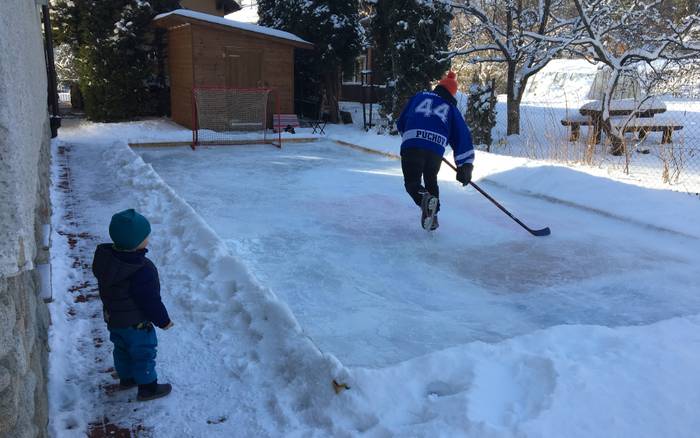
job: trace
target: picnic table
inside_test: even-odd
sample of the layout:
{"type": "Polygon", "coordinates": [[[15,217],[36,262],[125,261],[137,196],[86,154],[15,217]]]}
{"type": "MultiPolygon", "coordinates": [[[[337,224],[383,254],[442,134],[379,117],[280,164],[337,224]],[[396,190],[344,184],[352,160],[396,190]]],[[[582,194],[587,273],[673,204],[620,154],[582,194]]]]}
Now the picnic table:
{"type": "MultiPolygon", "coordinates": [[[[667,108],[664,102],[657,98],[650,98],[640,103],[637,99],[621,99],[611,101],[609,111],[610,117],[621,116],[626,116],[634,113],[635,117],[652,117],[656,114],[665,112],[667,108]]],[[[579,112],[585,116],[598,117],[602,116],[602,110],[603,102],[600,100],[593,100],[581,106],[579,112]]]]}
{"type": "MultiPolygon", "coordinates": [[[[652,98],[642,101],[631,99],[611,100],[609,111],[610,125],[618,127],[624,125],[624,132],[638,132],[641,138],[651,131],[663,131],[662,143],[670,143],[672,132],[683,128],[683,126],[671,120],[654,116],[666,111],[666,106],[662,100],[657,98],[652,98]]],[[[580,115],[574,115],[561,120],[562,125],[571,127],[570,141],[578,140],[580,133],[580,126],[592,126],[596,143],[600,143],[601,137],[601,132],[610,128],[604,124],[603,111],[603,102],[599,100],[594,100],[582,105],[579,109],[580,115]]]]}

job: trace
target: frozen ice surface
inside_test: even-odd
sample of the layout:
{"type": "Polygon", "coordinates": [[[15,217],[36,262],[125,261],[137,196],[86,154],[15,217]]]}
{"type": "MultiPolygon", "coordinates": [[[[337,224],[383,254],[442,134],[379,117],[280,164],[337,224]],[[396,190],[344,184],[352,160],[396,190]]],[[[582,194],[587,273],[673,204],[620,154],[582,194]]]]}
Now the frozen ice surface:
{"type": "Polygon", "coordinates": [[[700,270],[696,260],[700,241],[657,231],[484,185],[485,189],[532,227],[551,226],[553,235],[544,239],[530,236],[475,191],[458,186],[448,168],[441,173],[440,230],[430,235],[419,227],[420,212],[404,191],[399,161],[324,142],[285,145],[282,150],[267,146],[203,147],[194,152],[188,148],[136,149],[177,193],[184,198],[247,264],[258,279],[290,306],[301,325],[320,348],[337,356],[346,365],[380,367],[476,340],[492,342],[560,324],[593,324],[613,327],[649,323],[700,312],[700,298],[696,285],[700,270]]]}

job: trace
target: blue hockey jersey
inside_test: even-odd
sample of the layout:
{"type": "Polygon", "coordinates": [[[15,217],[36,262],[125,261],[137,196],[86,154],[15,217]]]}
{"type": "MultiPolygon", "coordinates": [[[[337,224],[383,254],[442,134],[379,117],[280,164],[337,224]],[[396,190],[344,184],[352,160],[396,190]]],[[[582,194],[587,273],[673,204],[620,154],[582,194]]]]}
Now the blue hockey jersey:
{"type": "Polygon", "coordinates": [[[402,137],[401,148],[422,148],[431,150],[440,156],[444,155],[446,145],[449,144],[453,149],[455,163],[460,166],[466,163],[474,163],[474,153],[471,134],[462,116],[454,105],[449,104],[437,94],[432,92],[420,92],[411,99],[404,109],[397,123],[397,128],[402,137]]]}

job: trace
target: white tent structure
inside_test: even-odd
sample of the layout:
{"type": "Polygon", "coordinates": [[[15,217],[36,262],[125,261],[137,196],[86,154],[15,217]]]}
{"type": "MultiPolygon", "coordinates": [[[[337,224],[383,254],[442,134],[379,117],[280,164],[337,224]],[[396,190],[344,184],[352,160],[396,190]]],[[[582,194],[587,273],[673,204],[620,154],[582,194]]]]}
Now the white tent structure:
{"type": "MultiPolygon", "coordinates": [[[[583,101],[602,98],[610,74],[608,69],[601,64],[593,64],[583,59],[558,59],[551,61],[529,81],[523,97],[523,102],[554,103],[560,103],[569,106],[579,105],[583,101]]],[[[619,85],[613,98],[617,99],[638,98],[641,92],[638,82],[632,78],[623,78],[619,85]]]]}

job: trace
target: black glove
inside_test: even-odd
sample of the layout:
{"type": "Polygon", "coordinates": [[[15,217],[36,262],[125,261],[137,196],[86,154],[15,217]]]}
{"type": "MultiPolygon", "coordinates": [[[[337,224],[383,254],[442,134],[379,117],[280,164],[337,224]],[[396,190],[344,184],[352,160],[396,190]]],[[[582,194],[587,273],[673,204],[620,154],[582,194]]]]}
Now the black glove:
{"type": "Polygon", "coordinates": [[[473,164],[469,163],[459,166],[457,169],[456,179],[460,182],[465,186],[469,184],[472,178],[473,164]]]}

